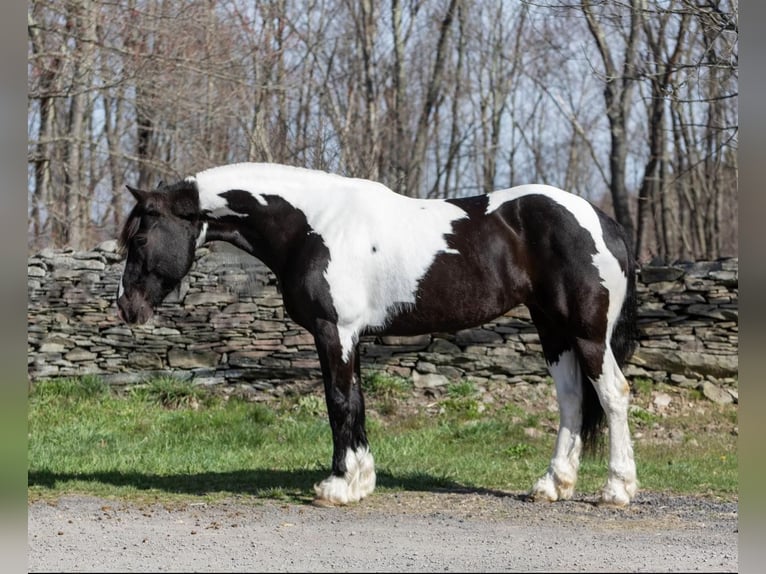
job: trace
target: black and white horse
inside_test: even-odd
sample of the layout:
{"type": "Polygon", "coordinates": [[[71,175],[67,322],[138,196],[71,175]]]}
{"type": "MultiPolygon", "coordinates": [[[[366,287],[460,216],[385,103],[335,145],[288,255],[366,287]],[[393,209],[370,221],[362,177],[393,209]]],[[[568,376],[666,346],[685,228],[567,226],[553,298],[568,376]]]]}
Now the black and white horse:
{"type": "Polygon", "coordinates": [[[609,433],[609,469],[600,502],[626,506],[637,492],[636,472],[628,424],[629,387],[620,367],[635,346],[635,269],[620,225],[582,198],[547,185],[525,185],[478,196],[443,200],[412,199],[395,193],[379,183],[282,165],[246,163],[211,168],[154,191],[130,190],[137,202],[125,223],[119,242],[128,254],[116,301],[119,315],[127,323],[143,323],[190,270],[196,247],[213,240],[227,241],[262,260],[277,275],[288,315],[313,335],[321,366],[333,441],[332,474],[315,486],[317,502],[340,505],[358,501],[374,491],[376,475],[365,429],[365,408],[360,383],[359,337],[366,334],[407,335],[453,331],[486,323],[521,303],[527,306],[539,334],[548,368],[555,382],[561,420],[550,467],[531,489],[530,499],[553,501],[572,497],[583,447],[593,444],[605,417],[609,433]]]}

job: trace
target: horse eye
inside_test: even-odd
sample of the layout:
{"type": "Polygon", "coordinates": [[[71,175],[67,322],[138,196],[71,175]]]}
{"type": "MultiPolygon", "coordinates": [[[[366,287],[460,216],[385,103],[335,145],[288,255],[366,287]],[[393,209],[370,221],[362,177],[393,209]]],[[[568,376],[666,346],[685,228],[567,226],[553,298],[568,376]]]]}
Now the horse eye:
{"type": "Polygon", "coordinates": [[[147,242],[147,238],[144,236],[136,236],[134,239],[135,244],[140,247],[141,247],[145,246],[147,242]]]}

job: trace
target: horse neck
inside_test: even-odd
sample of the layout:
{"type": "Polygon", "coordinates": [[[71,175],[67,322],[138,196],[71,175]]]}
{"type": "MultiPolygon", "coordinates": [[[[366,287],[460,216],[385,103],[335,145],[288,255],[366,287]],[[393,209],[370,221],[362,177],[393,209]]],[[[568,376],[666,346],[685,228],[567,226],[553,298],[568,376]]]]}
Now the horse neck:
{"type": "Polygon", "coordinates": [[[347,195],[337,190],[348,186],[347,180],[326,173],[270,164],[245,163],[218,167],[198,173],[195,178],[199,194],[200,210],[207,218],[208,227],[207,238],[227,241],[260,259],[279,276],[285,268],[288,256],[305,243],[312,229],[308,222],[323,218],[325,210],[335,208],[347,195]]]}
{"type": "Polygon", "coordinates": [[[287,211],[277,208],[260,210],[256,213],[241,215],[227,215],[220,217],[207,216],[203,221],[207,225],[203,242],[216,241],[225,241],[259,259],[279,277],[281,277],[287,263],[288,254],[292,251],[297,242],[302,240],[308,233],[301,221],[296,221],[295,210],[287,211]]]}

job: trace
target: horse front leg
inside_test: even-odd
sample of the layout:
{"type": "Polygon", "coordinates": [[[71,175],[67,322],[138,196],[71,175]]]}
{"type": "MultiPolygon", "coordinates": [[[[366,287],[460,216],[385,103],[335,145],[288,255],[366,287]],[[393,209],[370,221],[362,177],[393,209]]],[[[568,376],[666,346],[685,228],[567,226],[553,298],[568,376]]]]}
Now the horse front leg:
{"type": "Polygon", "coordinates": [[[337,326],[329,321],[319,320],[315,333],[315,340],[323,375],[326,402],[333,440],[332,472],[330,476],[314,486],[316,494],[315,505],[343,505],[361,500],[374,490],[376,478],[373,456],[370,452],[365,429],[365,409],[361,386],[359,358],[356,348],[344,356],[337,326]]]}

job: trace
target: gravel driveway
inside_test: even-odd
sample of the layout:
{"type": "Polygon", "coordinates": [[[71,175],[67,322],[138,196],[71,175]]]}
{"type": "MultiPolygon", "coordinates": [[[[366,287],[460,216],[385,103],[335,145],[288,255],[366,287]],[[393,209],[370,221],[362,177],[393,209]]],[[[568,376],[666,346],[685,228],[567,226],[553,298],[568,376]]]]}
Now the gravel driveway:
{"type": "Polygon", "coordinates": [[[565,503],[535,504],[523,501],[521,495],[505,493],[378,493],[353,507],[329,508],[249,498],[219,502],[169,506],[132,504],[86,497],[65,497],[54,503],[30,502],[28,517],[28,566],[30,572],[147,571],[258,571],[289,572],[360,571],[435,572],[513,571],[736,572],[738,568],[738,503],[642,492],[627,511],[597,507],[588,495],[565,503]]]}

